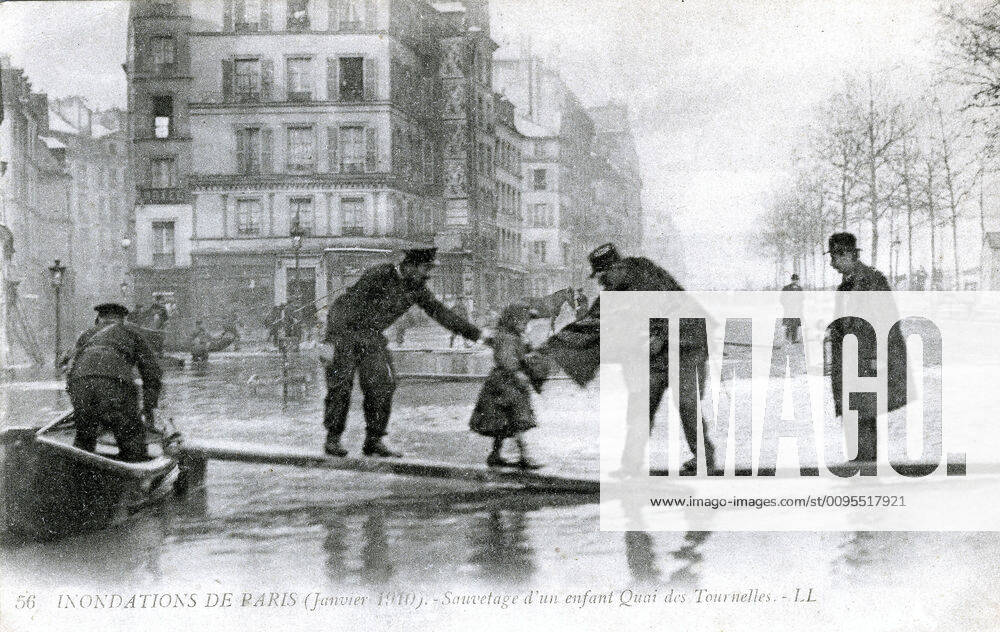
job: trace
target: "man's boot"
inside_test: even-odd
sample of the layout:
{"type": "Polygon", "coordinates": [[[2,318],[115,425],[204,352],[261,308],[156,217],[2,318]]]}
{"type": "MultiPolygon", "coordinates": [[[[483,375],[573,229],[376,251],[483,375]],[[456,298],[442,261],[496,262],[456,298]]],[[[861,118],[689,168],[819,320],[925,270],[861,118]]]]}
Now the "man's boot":
{"type": "Polygon", "coordinates": [[[396,458],[403,457],[402,453],[393,450],[387,447],[380,438],[378,439],[366,439],[363,445],[362,452],[364,456],[372,456],[396,458]]]}
{"type": "Polygon", "coordinates": [[[329,435],[328,436],[324,446],[324,450],[327,455],[338,457],[346,457],[348,453],[346,449],[342,447],[339,436],[329,435]]]}

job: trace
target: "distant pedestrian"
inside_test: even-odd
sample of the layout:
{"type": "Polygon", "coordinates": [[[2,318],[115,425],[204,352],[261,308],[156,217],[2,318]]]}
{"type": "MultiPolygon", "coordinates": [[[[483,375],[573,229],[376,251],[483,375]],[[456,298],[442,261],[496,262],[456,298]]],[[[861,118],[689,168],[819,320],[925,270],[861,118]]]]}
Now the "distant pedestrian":
{"type": "MultiPolygon", "coordinates": [[[[783,318],[783,324],[785,331],[785,336],[788,341],[793,344],[799,342],[799,329],[801,325],[801,313],[802,303],[801,296],[797,296],[796,299],[787,299],[783,296],[782,301],[785,314],[796,314],[796,317],[783,318]]],[[[782,287],[782,292],[802,292],[803,289],[799,282],[799,275],[795,273],[791,275],[791,282],[782,287]]]]}
{"type": "Polygon", "coordinates": [[[522,339],[529,320],[529,309],[526,305],[514,304],[504,309],[499,318],[493,344],[495,366],[484,383],[470,420],[470,430],[493,439],[492,449],[486,461],[489,467],[518,467],[522,469],[537,469],[542,466],[530,458],[523,433],[536,426],[535,416],[531,406],[530,388],[541,389],[541,382],[535,382],[526,357],[531,347],[522,339]],[[519,450],[519,460],[515,462],[506,461],[502,455],[503,442],[509,438],[514,438],[519,450]]]}
{"type": "Polygon", "coordinates": [[[190,337],[191,358],[193,363],[204,363],[208,361],[209,357],[209,350],[212,342],[212,338],[204,327],[201,320],[195,321],[195,327],[190,337]]]}
{"type": "Polygon", "coordinates": [[[576,306],[575,313],[575,318],[578,319],[583,318],[588,312],[590,305],[589,300],[581,287],[576,290],[575,299],[576,306]]]}
{"type": "Polygon", "coordinates": [[[158,295],[147,313],[146,318],[149,324],[147,326],[152,329],[161,330],[165,328],[169,315],[168,309],[165,303],[165,299],[162,295],[158,295]]]}

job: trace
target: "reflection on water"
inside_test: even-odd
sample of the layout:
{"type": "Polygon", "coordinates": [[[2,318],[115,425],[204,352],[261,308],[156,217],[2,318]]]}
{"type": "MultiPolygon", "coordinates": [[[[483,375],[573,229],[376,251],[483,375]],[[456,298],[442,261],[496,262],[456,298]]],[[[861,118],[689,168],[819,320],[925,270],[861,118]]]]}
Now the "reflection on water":
{"type": "MultiPolygon", "coordinates": [[[[969,584],[998,566],[996,534],[778,533],[643,532],[639,523],[626,534],[599,531],[598,507],[593,497],[535,494],[463,483],[213,462],[208,468],[206,489],[145,515],[126,526],[51,543],[7,543],[0,550],[0,576],[28,585],[129,586],[133,589],[189,585],[193,578],[224,586],[295,587],[417,585],[440,587],[484,585],[583,586],[667,585],[686,589],[786,582],[857,585],[907,573],[909,585],[946,573],[969,584]]],[[[281,408],[277,358],[253,358],[232,362],[212,362],[203,369],[168,373],[164,411],[190,437],[319,447],[323,436],[321,417],[322,380],[313,381],[306,397],[281,408]]],[[[481,462],[489,447],[467,431],[472,399],[470,385],[403,383],[398,387],[389,440],[414,455],[453,462],[481,462]]],[[[561,472],[594,473],[597,453],[596,393],[557,381],[538,399],[539,427],[530,434],[539,457],[561,472]]],[[[68,405],[60,389],[0,388],[0,411],[8,424],[58,410],[68,405]]],[[[356,451],[364,434],[357,400],[344,443],[356,451]]]]}

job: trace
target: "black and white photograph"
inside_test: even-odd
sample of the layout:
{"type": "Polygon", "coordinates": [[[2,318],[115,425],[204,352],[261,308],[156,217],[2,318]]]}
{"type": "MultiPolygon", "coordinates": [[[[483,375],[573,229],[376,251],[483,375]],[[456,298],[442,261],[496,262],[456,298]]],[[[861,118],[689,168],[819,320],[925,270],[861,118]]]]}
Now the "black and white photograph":
{"type": "Polygon", "coordinates": [[[1000,630],[1000,427],[991,418],[1000,367],[1000,170],[1000,0],[0,0],[0,630],[391,630],[626,629],[686,631],[1000,630]]]}

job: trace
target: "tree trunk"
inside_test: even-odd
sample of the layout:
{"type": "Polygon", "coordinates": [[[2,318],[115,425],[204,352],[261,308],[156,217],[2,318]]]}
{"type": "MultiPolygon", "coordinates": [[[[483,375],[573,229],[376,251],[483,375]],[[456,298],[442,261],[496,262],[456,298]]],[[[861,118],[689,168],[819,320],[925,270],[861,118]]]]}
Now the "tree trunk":
{"type": "Polygon", "coordinates": [[[951,221],[953,237],[954,251],[955,281],[955,290],[961,290],[961,273],[959,257],[959,251],[957,239],[957,213],[953,211],[951,215],[951,221]]]}

